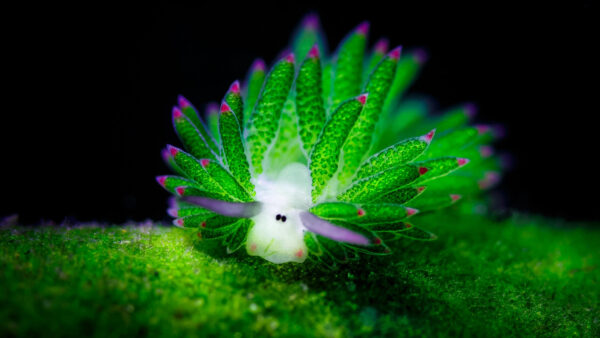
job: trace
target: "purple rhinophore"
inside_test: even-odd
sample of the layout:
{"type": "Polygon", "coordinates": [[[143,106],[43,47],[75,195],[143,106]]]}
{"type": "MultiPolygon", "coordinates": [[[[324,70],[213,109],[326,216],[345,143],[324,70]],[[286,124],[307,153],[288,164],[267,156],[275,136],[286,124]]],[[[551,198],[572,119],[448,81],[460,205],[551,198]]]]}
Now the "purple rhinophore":
{"type": "Polygon", "coordinates": [[[302,23],[302,25],[305,29],[310,30],[314,30],[318,29],[319,25],[319,20],[318,15],[314,13],[309,13],[311,14],[306,15],[302,23]]]}
{"type": "Polygon", "coordinates": [[[311,213],[303,210],[300,214],[300,218],[302,223],[309,231],[339,242],[362,245],[369,245],[371,244],[368,238],[363,235],[345,228],[335,225],[327,221],[322,219],[311,213]]]}

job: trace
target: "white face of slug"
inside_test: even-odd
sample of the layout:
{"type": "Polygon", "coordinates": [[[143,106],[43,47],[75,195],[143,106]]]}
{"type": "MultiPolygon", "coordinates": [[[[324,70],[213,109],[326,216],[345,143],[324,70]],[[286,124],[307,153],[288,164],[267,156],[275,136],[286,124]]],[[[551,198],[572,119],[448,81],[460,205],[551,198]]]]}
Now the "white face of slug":
{"type": "Polygon", "coordinates": [[[255,183],[256,189],[256,200],[263,203],[261,213],[252,218],[255,224],[248,234],[246,248],[249,255],[259,256],[273,263],[297,262],[301,263],[307,258],[307,248],[303,239],[305,230],[299,218],[299,211],[308,210],[311,204],[310,194],[311,190],[310,174],[307,167],[298,163],[293,163],[283,169],[276,181],[268,180],[262,174],[255,183]]]}

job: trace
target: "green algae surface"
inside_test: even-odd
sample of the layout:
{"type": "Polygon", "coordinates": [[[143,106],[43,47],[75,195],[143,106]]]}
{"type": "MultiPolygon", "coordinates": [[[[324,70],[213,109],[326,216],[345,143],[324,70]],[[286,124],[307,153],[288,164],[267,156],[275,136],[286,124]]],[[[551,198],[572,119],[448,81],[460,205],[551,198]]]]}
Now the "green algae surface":
{"type": "Polygon", "coordinates": [[[244,251],[228,256],[208,241],[200,241],[193,232],[169,226],[49,227],[0,227],[0,336],[218,336],[384,336],[459,335],[495,336],[600,336],[600,228],[595,224],[571,224],[532,216],[516,215],[502,221],[479,216],[457,216],[447,212],[428,220],[439,239],[433,242],[403,241],[391,243],[394,254],[382,257],[364,256],[331,272],[313,263],[274,265],[260,258],[247,256],[244,251]]]}

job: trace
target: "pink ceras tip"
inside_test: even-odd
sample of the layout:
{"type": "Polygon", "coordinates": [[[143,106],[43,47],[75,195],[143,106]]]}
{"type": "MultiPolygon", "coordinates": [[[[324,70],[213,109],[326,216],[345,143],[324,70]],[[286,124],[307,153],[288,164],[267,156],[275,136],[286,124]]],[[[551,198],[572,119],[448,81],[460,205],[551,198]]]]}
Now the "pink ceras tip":
{"type": "Polygon", "coordinates": [[[425,186],[420,186],[422,187],[418,187],[417,190],[418,193],[422,193],[426,188],[425,186]]]}
{"type": "Polygon", "coordinates": [[[237,80],[230,86],[229,91],[238,94],[240,93],[240,84],[238,80],[237,80]]]}
{"type": "Polygon", "coordinates": [[[168,145],[167,148],[170,154],[174,157],[178,154],[179,150],[176,148],[170,145],[168,145]]]}
{"type": "Polygon", "coordinates": [[[357,210],[357,215],[360,217],[364,216],[365,212],[362,208],[361,208],[357,210]]]}
{"type": "Polygon", "coordinates": [[[368,97],[368,93],[364,93],[366,94],[362,94],[357,97],[357,100],[363,105],[365,105],[368,97]]]}
{"type": "Polygon", "coordinates": [[[289,53],[291,54],[288,54],[285,58],[286,61],[290,63],[294,63],[295,61],[295,57],[293,53],[289,53]]]}
{"type": "Polygon", "coordinates": [[[401,54],[402,46],[399,46],[397,47],[388,53],[389,57],[393,59],[398,60],[399,59],[401,54]]]}
{"type": "Polygon", "coordinates": [[[422,136],[422,140],[428,143],[428,144],[431,143],[432,140],[435,134],[436,130],[437,129],[434,129],[432,130],[426,134],[427,135],[422,136]]]}
{"type": "Polygon", "coordinates": [[[183,196],[185,192],[185,187],[178,187],[175,189],[176,193],[180,196],[183,196]]]}
{"type": "Polygon", "coordinates": [[[220,109],[220,113],[227,112],[231,111],[231,109],[227,103],[226,102],[222,102],[220,109]]]}
{"type": "Polygon", "coordinates": [[[165,185],[165,181],[166,183],[167,176],[158,176],[157,175],[156,180],[160,185],[164,187],[165,185]]]}
{"type": "Polygon", "coordinates": [[[424,167],[419,167],[418,170],[420,175],[423,175],[428,172],[428,168],[424,167]]]}
{"type": "Polygon", "coordinates": [[[266,66],[265,62],[261,59],[256,59],[253,64],[251,68],[255,71],[264,71],[266,70],[266,66]]]}
{"type": "Polygon", "coordinates": [[[173,117],[173,118],[177,119],[182,117],[182,113],[180,109],[177,107],[173,107],[172,111],[173,117]]]}
{"type": "Polygon", "coordinates": [[[406,210],[408,218],[409,217],[419,212],[417,211],[419,210],[412,208],[408,208],[407,206],[406,210]]]}
{"type": "Polygon", "coordinates": [[[466,158],[458,158],[457,161],[458,165],[461,166],[465,165],[465,164],[469,163],[470,160],[466,158]]]}
{"type": "Polygon", "coordinates": [[[306,29],[313,30],[318,28],[319,24],[319,19],[317,15],[313,13],[311,13],[306,16],[303,21],[303,27],[306,29]]]}
{"type": "Polygon", "coordinates": [[[455,202],[462,198],[462,196],[457,194],[451,194],[450,197],[452,200],[452,202],[455,202]]]}
{"type": "Polygon", "coordinates": [[[183,227],[184,223],[184,220],[181,218],[177,218],[179,219],[174,220],[174,225],[178,226],[179,227],[183,227]]]}
{"type": "Polygon", "coordinates": [[[179,95],[178,98],[178,104],[182,109],[187,107],[191,105],[187,99],[186,99],[181,95],[179,95]]]}
{"type": "Polygon", "coordinates": [[[320,54],[319,53],[318,45],[316,43],[310,50],[308,53],[308,57],[311,58],[319,58],[320,54]]]}
{"type": "Polygon", "coordinates": [[[381,38],[376,44],[374,48],[375,52],[381,54],[385,54],[387,51],[389,47],[389,43],[388,39],[384,38],[381,38]]]}
{"type": "Polygon", "coordinates": [[[356,33],[363,35],[367,35],[369,30],[370,24],[368,21],[365,21],[358,25],[356,29],[356,33]]]}
{"type": "Polygon", "coordinates": [[[206,168],[210,163],[211,162],[207,159],[203,159],[199,162],[201,162],[202,167],[206,168]]]}

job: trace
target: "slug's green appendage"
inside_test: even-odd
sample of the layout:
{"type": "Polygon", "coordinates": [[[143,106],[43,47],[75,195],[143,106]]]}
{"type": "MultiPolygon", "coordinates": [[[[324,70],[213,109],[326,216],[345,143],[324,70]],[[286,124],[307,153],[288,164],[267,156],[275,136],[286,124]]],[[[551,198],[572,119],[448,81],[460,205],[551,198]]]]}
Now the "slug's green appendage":
{"type": "Polygon", "coordinates": [[[410,50],[401,57],[400,47],[388,51],[388,41],[382,38],[372,47],[366,58],[368,23],[362,23],[343,40],[331,57],[327,56],[327,45],[317,17],[312,13],[303,20],[289,47],[293,52],[274,64],[268,73],[264,61],[258,60],[252,65],[242,87],[237,80],[227,90],[220,105],[210,104],[206,107],[206,125],[191,104],[181,95],[173,112],[173,126],[186,151],[169,145],[162,153],[164,161],[177,175],[157,176],[157,182],[172,195],[167,212],[173,217],[175,226],[196,231],[198,239],[220,245],[230,254],[244,247],[247,254],[261,257],[273,263],[300,262],[311,259],[331,268],[359,258],[360,254],[389,255],[395,246],[389,244],[402,239],[426,241],[436,239],[435,235],[419,226],[420,216],[475,198],[498,183],[503,164],[489,144],[501,135],[498,129],[487,125],[467,126],[476,109],[472,104],[460,105],[432,117],[430,99],[403,99],[404,94],[428,58],[422,49],[410,50]],[[296,68],[294,54],[301,61],[296,68]]]}
{"type": "Polygon", "coordinates": [[[296,81],[296,108],[298,117],[299,129],[299,133],[306,156],[310,156],[311,151],[314,145],[317,141],[326,119],[326,117],[323,100],[322,83],[322,73],[318,47],[315,45],[310,51],[301,66],[296,81]]]}
{"type": "Polygon", "coordinates": [[[291,54],[278,62],[268,74],[256,105],[251,115],[248,133],[246,140],[250,154],[251,162],[255,173],[260,175],[263,171],[262,162],[269,147],[274,140],[276,136],[283,107],[289,93],[294,77],[294,56],[291,54]]]}
{"type": "Polygon", "coordinates": [[[363,66],[364,53],[369,26],[369,22],[365,22],[360,25],[344,39],[337,51],[333,68],[333,78],[332,85],[331,106],[336,107],[343,101],[360,94],[362,68],[363,66]]]}
{"type": "Polygon", "coordinates": [[[343,148],[343,165],[339,177],[342,186],[349,183],[356,170],[365,157],[368,153],[373,142],[375,127],[379,119],[384,101],[389,91],[396,71],[397,62],[400,57],[401,48],[399,47],[390,52],[376,67],[370,76],[364,91],[369,93],[369,101],[360,115],[354,127],[353,127],[343,148]]]}
{"type": "MultiPolygon", "coordinates": [[[[222,141],[223,159],[233,176],[246,191],[252,195],[254,194],[254,186],[251,182],[251,176],[248,161],[246,157],[239,120],[235,113],[226,102],[223,102],[220,111],[219,126],[220,138],[222,141]]],[[[238,110],[242,112],[242,107],[238,106],[238,110]]]]}

